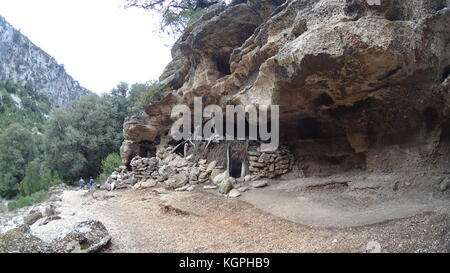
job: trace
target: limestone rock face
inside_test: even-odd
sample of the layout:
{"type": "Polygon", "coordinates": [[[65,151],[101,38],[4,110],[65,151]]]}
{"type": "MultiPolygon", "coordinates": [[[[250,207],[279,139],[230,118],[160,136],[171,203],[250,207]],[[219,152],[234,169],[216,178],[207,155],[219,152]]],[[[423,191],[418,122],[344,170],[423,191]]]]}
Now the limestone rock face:
{"type": "Polygon", "coordinates": [[[80,86],[80,84],[67,74],[63,66],[57,63],[56,60],[34,44],[26,37],[17,30],[12,27],[4,18],[0,16],[0,81],[12,80],[19,85],[30,87],[40,94],[47,95],[54,106],[62,106],[89,93],[88,90],[80,86]]]}
{"type": "Polygon", "coordinates": [[[173,61],[167,68],[160,80],[173,91],[163,101],[147,107],[147,126],[159,128],[159,136],[166,135],[171,125],[169,109],[177,103],[192,104],[194,96],[203,96],[203,104],[280,105],[280,128],[283,140],[292,150],[299,168],[306,174],[326,174],[354,168],[376,169],[409,168],[425,164],[449,163],[450,139],[450,46],[448,42],[450,38],[450,8],[447,0],[415,0],[411,1],[383,0],[380,5],[370,5],[366,0],[324,0],[252,1],[248,0],[213,6],[200,20],[188,27],[173,48],[173,61]]]}

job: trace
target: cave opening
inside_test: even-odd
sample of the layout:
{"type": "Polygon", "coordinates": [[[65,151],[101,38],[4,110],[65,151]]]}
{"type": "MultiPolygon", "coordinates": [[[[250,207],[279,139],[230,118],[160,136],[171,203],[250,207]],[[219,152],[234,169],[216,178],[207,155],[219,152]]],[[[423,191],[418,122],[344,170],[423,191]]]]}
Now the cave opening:
{"type": "Polygon", "coordinates": [[[326,93],[322,93],[315,101],[315,105],[318,106],[330,106],[334,104],[334,100],[326,93]]]}
{"type": "Polygon", "coordinates": [[[131,161],[134,157],[135,156],[130,156],[127,158],[127,162],[126,167],[127,171],[132,171],[131,162],[131,161]]]}
{"type": "Polygon", "coordinates": [[[144,141],[140,143],[140,147],[139,156],[145,158],[150,158],[156,156],[156,148],[154,144],[154,143],[148,141],[144,141]]]}
{"type": "Polygon", "coordinates": [[[231,159],[229,171],[230,171],[230,176],[236,179],[241,178],[242,170],[242,159],[238,159],[236,158],[232,160],[231,159]]]}
{"type": "Polygon", "coordinates": [[[219,72],[224,75],[229,75],[231,74],[231,70],[229,60],[230,56],[227,55],[222,57],[217,57],[215,60],[216,65],[219,72]]]}
{"type": "Polygon", "coordinates": [[[435,126],[438,118],[438,114],[436,110],[435,109],[431,107],[428,107],[424,109],[423,113],[426,127],[428,130],[432,130],[435,126]]]}
{"type": "Polygon", "coordinates": [[[441,141],[446,142],[450,142],[450,120],[449,118],[442,126],[442,128],[441,141]]]}
{"type": "Polygon", "coordinates": [[[247,155],[247,146],[246,141],[234,141],[229,144],[229,159],[228,164],[229,164],[228,168],[230,176],[236,179],[246,176],[243,172],[245,169],[244,165],[248,162],[247,155]]]}
{"type": "Polygon", "coordinates": [[[447,66],[444,70],[442,74],[441,82],[444,82],[450,75],[450,66],[447,66]]]}
{"type": "Polygon", "coordinates": [[[319,124],[316,119],[312,118],[304,118],[299,120],[298,125],[299,130],[298,131],[298,136],[300,140],[315,139],[320,138],[321,132],[319,124]]]}
{"type": "Polygon", "coordinates": [[[406,16],[400,7],[396,6],[393,6],[386,14],[386,19],[390,21],[398,21],[407,20],[409,16],[406,16]]]}
{"type": "Polygon", "coordinates": [[[172,151],[176,154],[180,156],[185,156],[185,151],[186,141],[181,140],[179,141],[171,139],[168,143],[169,146],[174,147],[172,151]]]}

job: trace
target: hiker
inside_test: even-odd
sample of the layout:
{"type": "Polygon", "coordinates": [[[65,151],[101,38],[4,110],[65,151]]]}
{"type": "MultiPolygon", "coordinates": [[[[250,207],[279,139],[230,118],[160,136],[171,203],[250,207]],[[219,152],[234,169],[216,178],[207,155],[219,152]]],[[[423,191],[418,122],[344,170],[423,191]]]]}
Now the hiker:
{"type": "Polygon", "coordinates": [[[93,177],[90,177],[89,183],[89,187],[93,187],[95,183],[95,179],[94,181],[93,177]]]}
{"type": "Polygon", "coordinates": [[[83,178],[80,178],[79,182],[80,186],[80,189],[83,189],[85,181],[84,182],[83,178]]]}

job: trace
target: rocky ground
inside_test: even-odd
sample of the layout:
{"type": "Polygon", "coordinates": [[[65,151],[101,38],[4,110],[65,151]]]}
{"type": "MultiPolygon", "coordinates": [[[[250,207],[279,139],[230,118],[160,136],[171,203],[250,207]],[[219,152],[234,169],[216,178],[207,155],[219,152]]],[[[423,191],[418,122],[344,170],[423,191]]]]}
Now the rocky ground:
{"type": "MultiPolygon", "coordinates": [[[[192,192],[182,192],[168,191],[160,185],[150,188],[134,190],[105,191],[67,190],[58,195],[62,199],[54,199],[56,213],[60,218],[43,225],[45,217],[36,221],[30,228],[31,234],[50,244],[62,233],[72,229],[81,222],[94,219],[103,223],[112,239],[103,252],[450,252],[450,220],[448,203],[442,203],[446,196],[437,197],[431,202],[434,206],[429,206],[422,210],[412,211],[394,218],[377,219],[376,223],[349,225],[345,227],[325,227],[300,224],[301,219],[287,220],[285,216],[273,210],[273,214],[265,212],[278,205],[272,199],[268,199],[265,205],[257,204],[260,209],[245,201],[256,203],[252,198],[256,195],[278,190],[283,183],[289,184],[289,181],[280,181],[263,189],[253,189],[243,193],[241,198],[227,198],[212,190],[198,189],[192,192]]],[[[290,197],[291,203],[295,206],[295,198],[290,197]]],[[[316,218],[320,218],[320,211],[316,210],[316,218]]],[[[364,208],[360,207],[360,215],[364,208]]],[[[304,206],[303,210],[310,209],[304,206]]]]}

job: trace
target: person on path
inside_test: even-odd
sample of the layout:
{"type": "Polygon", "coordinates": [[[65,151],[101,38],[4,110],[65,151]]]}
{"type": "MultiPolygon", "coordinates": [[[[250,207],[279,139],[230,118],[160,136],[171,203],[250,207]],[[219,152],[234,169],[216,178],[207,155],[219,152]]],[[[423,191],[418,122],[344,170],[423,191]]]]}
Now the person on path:
{"type": "Polygon", "coordinates": [[[80,178],[79,182],[80,188],[81,189],[83,189],[85,182],[83,179],[84,178],[80,178]]]}
{"type": "Polygon", "coordinates": [[[95,179],[94,181],[93,177],[90,177],[89,183],[89,187],[93,187],[95,183],[95,179]]]}

